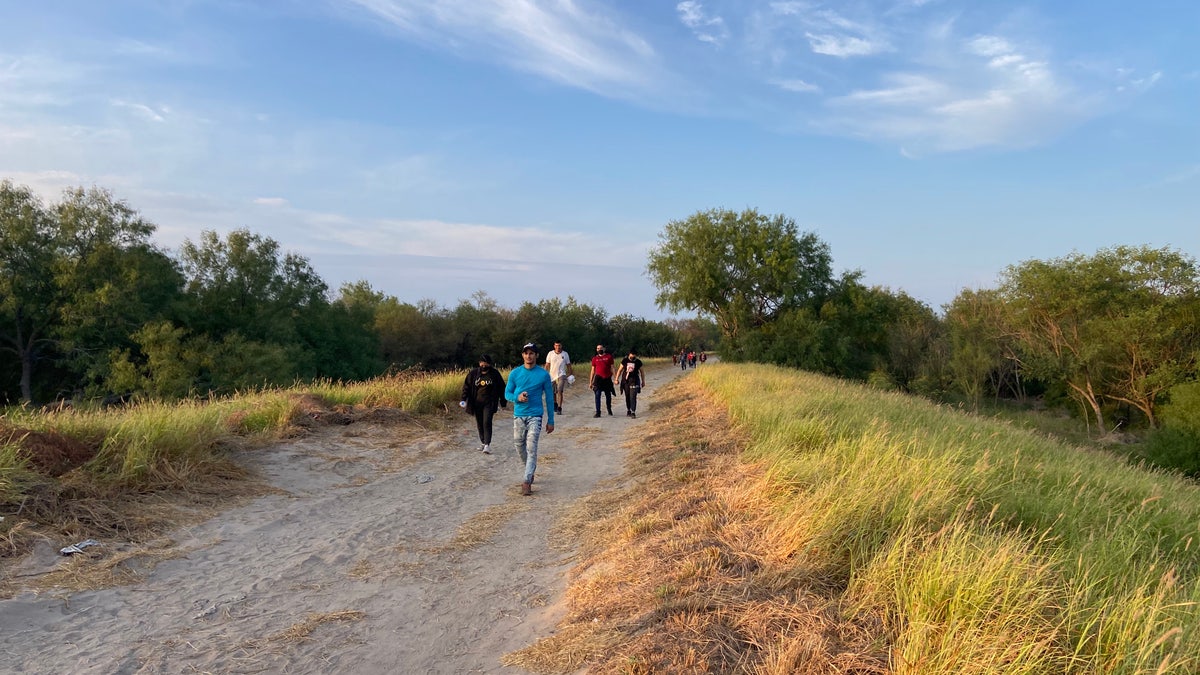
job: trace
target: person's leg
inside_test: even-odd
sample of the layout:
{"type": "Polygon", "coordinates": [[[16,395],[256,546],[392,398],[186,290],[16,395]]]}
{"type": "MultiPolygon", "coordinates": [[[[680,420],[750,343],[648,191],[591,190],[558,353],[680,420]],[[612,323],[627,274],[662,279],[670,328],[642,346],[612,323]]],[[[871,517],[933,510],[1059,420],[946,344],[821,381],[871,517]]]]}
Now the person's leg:
{"type": "Polygon", "coordinates": [[[490,444],[492,439],[493,425],[493,420],[495,412],[490,406],[484,406],[483,422],[481,436],[485,452],[490,452],[490,444]]]}
{"type": "Polygon", "coordinates": [[[526,429],[526,436],[525,445],[527,453],[524,481],[527,484],[532,484],[536,472],[538,449],[538,444],[540,436],[542,417],[535,417],[533,418],[527,418],[528,422],[526,429]]]}
{"type": "Polygon", "coordinates": [[[637,398],[640,387],[629,386],[630,398],[630,409],[634,416],[636,416],[637,406],[637,398]]]}
{"type": "Polygon", "coordinates": [[[481,444],[486,444],[490,443],[490,415],[487,415],[486,424],[485,423],[485,416],[487,412],[488,406],[476,402],[474,410],[474,414],[477,424],[477,431],[481,444]]]}
{"type": "Polygon", "coordinates": [[[566,377],[555,379],[553,383],[554,395],[554,405],[557,412],[561,412],[564,392],[566,384],[566,377]]]}
{"type": "Polygon", "coordinates": [[[624,391],[625,393],[625,399],[627,410],[627,416],[632,415],[633,413],[633,402],[634,390],[632,386],[627,386],[624,391]]]}
{"type": "Polygon", "coordinates": [[[595,406],[595,415],[598,417],[601,411],[601,403],[602,387],[597,384],[594,390],[595,406]]]}
{"type": "Polygon", "coordinates": [[[610,380],[608,384],[604,391],[604,395],[605,395],[607,412],[609,416],[612,416],[612,400],[614,393],[614,391],[610,380]]]}
{"type": "Polygon", "coordinates": [[[528,420],[531,418],[513,416],[513,431],[514,449],[522,462],[527,462],[527,452],[526,445],[528,420]]]}

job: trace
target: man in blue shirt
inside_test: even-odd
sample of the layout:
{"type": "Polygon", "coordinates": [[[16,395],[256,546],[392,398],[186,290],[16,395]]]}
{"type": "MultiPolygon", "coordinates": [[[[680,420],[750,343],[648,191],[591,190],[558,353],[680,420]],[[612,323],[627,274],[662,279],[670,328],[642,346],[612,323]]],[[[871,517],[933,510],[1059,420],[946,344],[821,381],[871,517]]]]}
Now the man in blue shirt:
{"type": "Polygon", "coordinates": [[[505,390],[505,399],[514,402],[514,446],[520,458],[526,465],[524,479],[521,490],[521,495],[530,495],[537,462],[537,452],[544,410],[546,415],[546,434],[552,433],[554,429],[554,389],[549,373],[538,365],[539,348],[536,343],[531,342],[524,345],[522,349],[523,366],[513,369],[509,375],[505,390]]]}

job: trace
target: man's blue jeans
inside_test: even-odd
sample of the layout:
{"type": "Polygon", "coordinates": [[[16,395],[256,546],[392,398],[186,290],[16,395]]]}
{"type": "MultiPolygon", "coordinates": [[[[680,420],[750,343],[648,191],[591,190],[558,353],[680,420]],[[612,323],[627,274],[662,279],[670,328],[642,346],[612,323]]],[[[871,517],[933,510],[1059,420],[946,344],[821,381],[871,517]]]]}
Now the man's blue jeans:
{"type": "Polygon", "coordinates": [[[514,447],[517,453],[526,466],[525,471],[524,482],[532,483],[536,469],[537,461],[538,443],[542,426],[542,417],[514,417],[513,428],[514,447]]]}

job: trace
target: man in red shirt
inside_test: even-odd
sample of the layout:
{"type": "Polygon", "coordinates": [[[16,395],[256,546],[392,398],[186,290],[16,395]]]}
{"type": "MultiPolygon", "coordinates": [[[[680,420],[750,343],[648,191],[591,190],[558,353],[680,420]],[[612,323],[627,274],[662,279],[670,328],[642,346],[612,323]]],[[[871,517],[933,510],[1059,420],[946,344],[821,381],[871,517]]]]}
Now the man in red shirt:
{"type": "Polygon", "coordinates": [[[608,415],[613,416],[611,400],[615,392],[613,380],[613,369],[614,357],[606,351],[605,346],[601,344],[596,346],[596,354],[591,360],[591,370],[589,384],[595,395],[595,412],[594,417],[599,418],[601,414],[601,392],[605,394],[608,415]]]}

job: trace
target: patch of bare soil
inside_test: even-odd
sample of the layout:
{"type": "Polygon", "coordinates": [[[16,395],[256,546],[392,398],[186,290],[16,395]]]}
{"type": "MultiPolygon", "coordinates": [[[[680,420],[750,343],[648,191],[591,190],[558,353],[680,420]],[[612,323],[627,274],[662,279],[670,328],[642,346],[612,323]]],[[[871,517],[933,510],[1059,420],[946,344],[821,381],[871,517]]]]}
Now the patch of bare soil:
{"type": "Polygon", "coordinates": [[[554,433],[541,435],[540,460],[532,497],[519,495],[523,466],[511,446],[511,415],[497,415],[492,456],[479,452],[473,418],[458,413],[434,419],[314,405],[303,414],[314,422],[307,433],[283,443],[239,454],[239,461],[268,486],[268,490],[140,544],[136,555],[122,558],[114,553],[133,550],[127,540],[105,538],[78,560],[58,556],[57,548],[70,540],[46,541],[26,557],[12,597],[0,601],[0,647],[5,667],[16,672],[121,673],[250,672],[471,673],[524,672],[500,663],[501,657],[553,632],[564,611],[561,599],[573,554],[570,534],[554,526],[560,514],[620,475],[626,453],[621,444],[657,419],[655,391],[647,390],[637,420],[622,416],[594,418],[590,391],[571,389],[554,433]],[[102,583],[81,583],[75,573],[98,574],[102,583]]]}
{"type": "Polygon", "coordinates": [[[79,440],[54,432],[41,432],[10,426],[0,422],[0,445],[16,445],[19,449],[19,454],[29,461],[36,470],[47,475],[55,477],[60,476],[77,467],[81,466],[96,455],[96,449],[79,440]]]}

